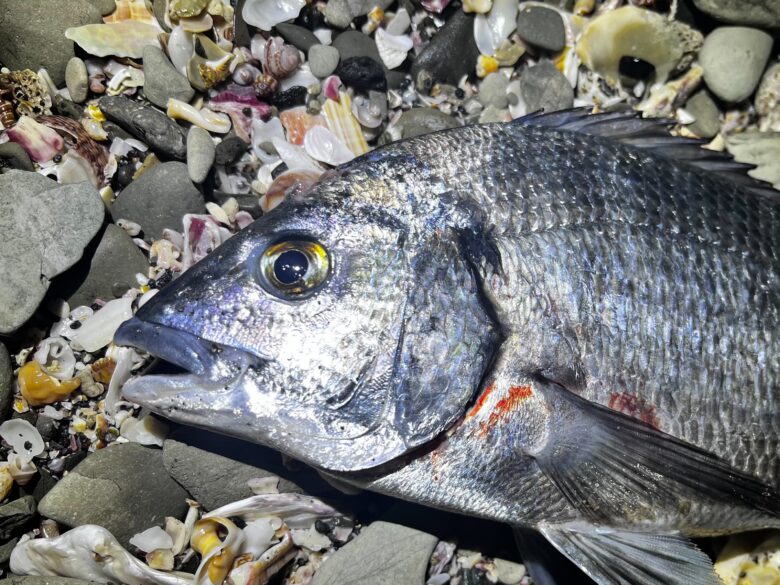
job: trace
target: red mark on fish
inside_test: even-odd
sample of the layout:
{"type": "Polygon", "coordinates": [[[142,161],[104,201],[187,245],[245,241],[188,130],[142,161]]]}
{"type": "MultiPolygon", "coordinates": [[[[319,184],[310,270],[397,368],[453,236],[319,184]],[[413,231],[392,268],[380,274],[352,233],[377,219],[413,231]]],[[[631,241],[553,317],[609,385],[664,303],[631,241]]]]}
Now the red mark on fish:
{"type": "MultiPolygon", "coordinates": [[[[522,403],[533,395],[533,389],[527,385],[511,385],[506,395],[496,401],[489,413],[487,413],[487,419],[479,421],[480,436],[485,436],[500,423],[507,420],[512,412],[517,410],[522,403]]],[[[471,418],[484,407],[487,397],[488,391],[492,391],[492,385],[480,398],[476,405],[469,414],[471,418]]]]}
{"type": "Polygon", "coordinates": [[[655,407],[639,397],[625,392],[612,392],[608,405],[609,408],[627,415],[646,423],[656,429],[660,429],[660,422],[657,417],[655,407]]]}

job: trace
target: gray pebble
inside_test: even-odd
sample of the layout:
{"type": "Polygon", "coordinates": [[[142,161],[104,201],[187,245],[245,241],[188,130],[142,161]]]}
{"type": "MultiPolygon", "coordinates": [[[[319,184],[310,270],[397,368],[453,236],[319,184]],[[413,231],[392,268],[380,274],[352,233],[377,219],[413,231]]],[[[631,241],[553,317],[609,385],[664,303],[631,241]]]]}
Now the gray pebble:
{"type": "Polygon", "coordinates": [[[0,144],[0,173],[14,169],[28,171],[34,171],[34,166],[29,156],[19,144],[11,141],[0,144]]]}
{"type": "Polygon", "coordinates": [[[4,275],[0,283],[0,334],[13,332],[32,316],[47,291],[51,279],[73,265],[82,255],[84,249],[102,225],[104,214],[104,204],[98,192],[88,183],[61,185],[36,173],[13,170],[0,175],[0,231],[3,235],[3,244],[0,248],[0,273],[4,275]]]}
{"type": "Polygon", "coordinates": [[[55,439],[59,429],[58,421],[43,414],[39,414],[36,421],[35,426],[44,441],[49,441],[55,439]]]}
{"type": "Polygon", "coordinates": [[[327,22],[332,25],[338,28],[345,28],[349,26],[353,19],[367,14],[373,9],[378,6],[384,10],[392,4],[393,0],[329,0],[326,5],[324,14],[327,22]]]}
{"type": "Polygon", "coordinates": [[[397,524],[378,521],[368,526],[354,539],[328,557],[316,571],[312,585],[342,585],[346,583],[359,583],[363,585],[385,585],[389,583],[400,585],[420,585],[424,583],[430,557],[438,541],[435,536],[397,524]]]}
{"type": "Polygon", "coordinates": [[[520,79],[522,97],[526,104],[528,113],[540,110],[549,112],[571,108],[573,104],[573,89],[564,75],[549,61],[541,61],[536,65],[524,71],[520,79]]]}
{"type": "Polygon", "coordinates": [[[729,137],[726,144],[728,152],[739,162],[751,164],[757,167],[748,173],[755,178],[774,184],[775,189],[780,190],[780,132],[760,132],[752,131],[733,135],[729,137]]]}
{"type": "Polygon", "coordinates": [[[412,79],[418,85],[420,75],[427,76],[434,82],[441,82],[456,85],[462,77],[475,69],[477,59],[480,54],[475,42],[473,33],[474,21],[474,16],[458,10],[436,34],[417,57],[411,68],[412,79]]]}
{"type": "Polygon", "coordinates": [[[116,4],[115,0],[87,0],[92,4],[100,11],[101,15],[106,16],[114,12],[116,8],[116,4]]]}
{"type": "Polygon", "coordinates": [[[52,102],[52,109],[55,114],[71,118],[72,119],[78,121],[83,117],[84,107],[69,100],[58,94],[53,97],[52,102]]]}
{"type": "MultiPolygon", "coordinates": [[[[252,34],[243,18],[243,7],[247,0],[237,0],[235,4],[234,15],[234,46],[250,47],[252,34]]],[[[166,4],[166,0],[156,0],[164,6],[166,4]]]]}
{"type": "Polygon", "coordinates": [[[478,118],[478,123],[482,124],[491,123],[502,122],[506,120],[507,110],[497,108],[493,105],[489,105],[481,112],[478,118]]]}
{"type": "Polygon", "coordinates": [[[375,41],[371,38],[358,31],[345,31],[336,37],[330,45],[337,50],[342,61],[354,57],[369,57],[382,64],[375,41]]]}
{"type": "Polygon", "coordinates": [[[479,90],[477,98],[484,106],[493,106],[498,109],[505,109],[508,105],[507,89],[509,82],[508,78],[503,74],[499,72],[494,72],[485,77],[479,86],[479,90]]]}
{"type": "Polygon", "coordinates": [[[159,239],[164,229],[169,228],[180,231],[182,227],[181,218],[187,213],[205,213],[205,204],[203,196],[191,182],[186,164],[178,162],[169,162],[157,165],[144,173],[121,192],[111,207],[111,213],[114,221],[124,218],[137,223],[141,226],[147,239],[159,239]]]}
{"type": "Polygon", "coordinates": [[[71,527],[87,524],[96,524],[109,530],[123,546],[128,546],[130,537],[155,525],[163,525],[166,515],[182,519],[187,509],[187,494],[166,472],[161,451],[132,443],[112,445],[92,453],[54,486],[39,504],[39,511],[41,515],[71,527]]]}
{"type": "Polygon", "coordinates": [[[397,122],[396,126],[402,132],[402,138],[409,138],[459,126],[456,119],[434,108],[413,108],[403,113],[397,122]]]}
{"type": "Polygon", "coordinates": [[[752,25],[767,28],[775,28],[780,27],[780,3],[776,0],[693,0],[694,5],[700,10],[723,22],[746,25],[752,25]]]}
{"type": "Polygon", "coordinates": [[[699,57],[699,61],[704,71],[704,80],[710,90],[717,96],[727,102],[739,102],[749,97],[757,87],[771,52],[773,41],[771,36],[763,31],[745,27],[720,27],[711,32],[705,39],[699,57]]]}
{"type": "Polygon", "coordinates": [[[234,165],[248,149],[247,143],[234,134],[228,134],[220,143],[216,145],[215,154],[215,163],[220,166],[224,166],[228,167],[234,165]]]}
{"type": "Polygon", "coordinates": [[[546,50],[556,52],[561,51],[565,46],[566,34],[563,19],[557,11],[541,6],[525,6],[518,12],[517,25],[517,34],[527,43],[546,50]]]}
{"type": "Polygon", "coordinates": [[[0,541],[4,541],[9,538],[32,519],[36,511],[36,504],[35,500],[32,496],[28,495],[0,506],[0,541]]]}
{"type": "Polygon", "coordinates": [[[320,42],[316,36],[309,30],[303,27],[297,25],[286,23],[280,23],[275,26],[276,32],[288,43],[294,46],[305,53],[314,45],[320,42]]]}
{"type": "Polygon", "coordinates": [[[65,72],[65,82],[72,101],[76,103],[82,103],[87,100],[88,94],[89,79],[86,66],[83,60],[77,57],[73,57],[68,61],[65,72]]]}
{"type": "MultiPolygon", "coordinates": [[[[151,0],[154,15],[158,23],[166,32],[170,32],[171,28],[165,23],[165,13],[167,4],[167,0],[151,0]]],[[[248,46],[250,42],[247,42],[244,46],[248,46]]],[[[237,15],[238,13],[241,11],[237,11],[237,15]]]]}
{"type": "Polygon", "coordinates": [[[308,56],[308,60],[312,74],[321,79],[325,78],[332,74],[338,65],[340,57],[339,52],[335,47],[319,44],[315,44],[309,49],[308,56]]]}
{"type": "Polygon", "coordinates": [[[698,136],[704,138],[713,138],[719,131],[720,127],[719,110],[713,99],[706,90],[701,90],[691,97],[685,104],[685,110],[695,117],[695,121],[686,127],[698,136]]]}
{"type": "Polygon", "coordinates": [[[143,51],[143,61],[145,78],[143,92],[147,99],[156,106],[166,110],[169,97],[187,102],[194,96],[194,91],[186,77],[176,70],[162,50],[149,44],[143,51]]]}
{"type": "Polygon", "coordinates": [[[216,147],[210,134],[205,130],[197,126],[193,126],[188,130],[187,141],[187,167],[190,179],[195,183],[202,183],[208,175],[215,161],[216,147]]]}
{"type": "Polygon", "coordinates": [[[13,369],[9,354],[4,344],[0,342],[0,420],[5,420],[10,410],[13,397],[13,369]]]}
{"type": "MultiPolygon", "coordinates": [[[[1,544],[0,545],[0,565],[5,565],[9,562],[11,554],[15,546],[18,542],[18,538],[14,538],[10,540],[1,544]]],[[[8,577],[0,581],[3,585],[12,585],[11,577],[8,577]]]]}

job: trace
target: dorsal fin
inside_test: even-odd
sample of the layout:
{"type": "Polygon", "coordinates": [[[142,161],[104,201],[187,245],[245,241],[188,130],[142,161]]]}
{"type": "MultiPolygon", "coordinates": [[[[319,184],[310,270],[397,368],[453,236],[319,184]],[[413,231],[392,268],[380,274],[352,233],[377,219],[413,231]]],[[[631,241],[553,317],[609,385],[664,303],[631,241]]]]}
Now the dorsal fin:
{"type": "Polygon", "coordinates": [[[668,128],[676,123],[673,119],[661,118],[643,118],[639,112],[626,108],[599,113],[591,114],[589,108],[585,107],[547,113],[535,112],[517,119],[513,123],[521,125],[542,126],[609,138],[634,147],[650,151],[660,156],[689,164],[709,172],[715,172],[724,177],[755,193],[776,198],[780,197],[780,193],[769,183],[750,177],[746,172],[756,167],[749,164],[737,162],[729,154],[702,148],[706,141],[699,139],[679,137],[669,134],[668,128]]]}

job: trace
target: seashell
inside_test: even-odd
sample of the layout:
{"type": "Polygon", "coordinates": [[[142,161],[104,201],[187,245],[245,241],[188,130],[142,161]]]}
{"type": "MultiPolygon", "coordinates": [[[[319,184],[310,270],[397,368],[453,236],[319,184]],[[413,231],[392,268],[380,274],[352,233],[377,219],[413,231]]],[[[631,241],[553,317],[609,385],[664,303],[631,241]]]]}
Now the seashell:
{"type": "Polygon", "coordinates": [[[281,120],[278,118],[272,118],[266,122],[259,120],[252,120],[252,129],[251,140],[253,153],[263,162],[266,163],[277,161],[279,157],[273,144],[273,139],[278,138],[284,140],[285,136],[281,120]]]}
{"type": "Polygon", "coordinates": [[[231,53],[222,49],[206,36],[198,34],[194,36],[195,53],[188,62],[186,74],[193,87],[202,91],[210,89],[225,80],[230,74],[230,66],[235,56],[231,53]],[[205,58],[201,57],[199,53],[205,54],[205,58]]]}
{"type": "Polygon", "coordinates": [[[269,118],[271,113],[270,106],[256,99],[253,88],[233,87],[213,97],[208,103],[208,107],[213,111],[225,113],[231,118],[236,134],[247,143],[252,142],[250,137],[253,120],[265,120],[269,118]]]}
{"type": "Polygon", "coordinates": [[[81,381],[80,391],[89,398],[95,398],[103,394],[104,390],[103,386],[102,386],[95,381],[89,369],[85,368],[78,372],[76,377],[81,381]]]}
{"type": "Polygon", "coordinates": [[[308,88],[314,85],[319,85],[319,79],[311,73],[308,63],[304,63],[291,75],[280,80],[281,90],[284,91],[294,87],[301,87],[308,88]]]}
{"type": "Polygon", "coordinates": [[[135,21],[129,20],[111,24],[90,24],[66,29],[65,36],[76,43],[84,50],[91,55],[102,57],[110,55],[138,59],[142,58],[143,48],[149,44],[161,48],[158,38],[160,30],[157,26],[135,21]]]}
{"type": "Polygon", "coordinates": [[[247,484],[254,495],[275,493],[279,493],[278,485],[280,478],[276,476],[267,476],[267,477],[247,479],[247,484]]]}
{"type": "Polygon", "coordinates": [[[179,24],[185,32],[200,33],[208,31],[212,29],[214,25],[213,17],[205,11],[204,13],[197,17],[188,18],[184,18],[179,21],[179,24]]]}
{"type": "Polygon", "coordinates": [[[324,550],[332,546],[331,540],[328,536],[317,531],[313,525],[307,529],[296,529],[289,531],[294,544],[300,547],[304,547],[310,551],[317,552],[324,550]]]}
{"type": "Polygon", "coordinates": [[[679,78],[660,86],[656,85],[652,88],[649,96],[637,106],[638,110],[642,111],[646,117],[672,117],[676,109],[686,102],[688,98],[699,86],[703,78],[703,69],[698,65],[694,65],[686,74],[679,78]]]}
{"type": "Polygon", "coordinates": [[[129,543],[144,552],[151,552],[158,549],[173,549],[173,540],[167,532],[158,526],[156,526],[136,534],[129,539],[129,543]]]}
{"type": "Polygon", "coordinates": [[[14,484],[13,477],[9,469],[9,464],[3,461],[0,465],[0,501],[4,500],[9,494],[14,484]]]}
{"type": "Polygon", "coordinates": [[[440,14],[449,4],[451,0],[422,0],[421,3],[424,9],[428,11],[433,13],[440,14]]]}
{"type": "Polygon", "coordinates": [[[327,121],[321,116],[308,114],[304,105],[280,112],[279,117],[286,131],[286,137],[288,142],[297,145],[302,145],[304,141],[304,137],[309,129],[315,126],[325,126],[327,121]]]}
{"type": "Polygon", "coordinates": [[[320,171],[301,170],[288,170],[277,176],[260,199],[259,203],[263,213],[267,213],[279,205],[288,195],[293,195],[305,191],[318,181],[321,173],[320,171]]]}
{"type": "Polygon", "coordinates": [[[113,353],[109,356],[116,361],[116,365],[104,399],[104,409],[107,414],[111,414],[115,412],[116,404],[119,400],[121,395],[121,389],[125,382],[130,378],[135,359],[138,355],[132,348],[112,346],[108,350],[113,353]]]}
{"type": "Polygon", "coordinates": [[[303,147],[293,145],[282,139],[275,137],[272,141],[274,147],[282,160],[290,170],[309,170],[317,172],[322,172],[322,167],[312,158],[308,155],[303,147]]]}
{"type": "Polygon", "coordinates": [[[57,176],[62,175],[64,181],[69,176],[77,175],[79,169],[87,173],[87,178],[97,189],[106,183],[105,171],[108,160],[108,152],[106,148],[91,138],[81,124],[74,120],[63,116],[39,116],[38,121],[48,127],[61,132],[65,134],[66,142],[70,149],[64,156],[57,176]]]}
{"type": "Polygon", "coordinates": [[[218,133],[224,134],[230,131],[231,127],[230,118],[226,115],[213,112],[207,108],[203,108],[199,110],[187,103],[170,97],[167,104],[167,115],[171,118],[177,120],[185,120],[208,131],[218,133]]]}
{"type": "Polygon", "coordinates": [[[145,81],[145,76],[143,70],[132,67],[123,67],[112,76],[109,83],[106,87],[106,93],[109,95],[117,95],[125,93],[128,90],[143,86],[145,81]]]}
{"type": "Polygon", "coordinates": [[[116,361],[108,356],[95,361],[90,367],[91,374],[96,381],[105,384],[109,383],[116,367],[116,361]]]}
{"type": "Polygon", "coordinates": [[[106,346],[112,341],[114,334],[121,323],[132,317],[131,298],[119,298],[108,302],[102,308],[87,319],[72,338],[73,349],[82,349],[90,352],[94,352],[106,346]]]}
{"type": "Polygon", "coordinates": [[[478,77],[483,78],[492,73],[498,70],[498,62],[493,56],[480,55],[478,58],[476,68],[476,73],[478,77]]]}
{"type": "Polygon", "coordinates": [[[165,531],[171,539],[172,545],[170,547],[174,555],[182,554],[189,543],[189,536],[187,533],[187,529],[184,523],[176,518],[172,517],[165,517],[165,531]]]}
{"type": "Polygon", "coordinates": [[[323,106],[323,113],[327,121],[329,129],[357,156],[363,154],[369,150],[368,146],[364,137],[359,123],[352,114],[352,104],[351,99],[346,92],[341,92],[339,102],[328,98],[323,106]]]}
{"type": "Polygon", "coordinates": [[[41,366],[42,370],[47,374],[52,376],[60,380],[68,379],[73,377],[76,361],[74,354],[68,343],[65,339],[58,337],[49,337],[39,343],[38,348],[33,357],[41,366]]]}
{"type": "Polygon", "coordinates": [[[278,80],[269,75],[261,74],[254,81],[253,85],[256,96],[261,99],[271,98],[279,89],[280,85],[278,80]]]}
{"type": "Polygon", "coordinates": [[[24,419],[11,419],[0,424],[0,436],[24,462],[30,462],[35,457],[44,452],[45,448],[45,444],[37,428],[24,419]]]}
{"type": "Polygon", "coordinates": [[[413,48],[413,43],[410,37],[403,35],[393,35],[380,28],[376,30],[375,39],[379,55],[382,61],[388,69],[393,69],[401,65],[406,59],[408,52],[413,48]]]}
{"type": "MultiPolygon", "coordinates": [[[[365,128],[375,129],[381,126],[387,113],[386,99],[384,94],[380,94],[381,100],[367,98],[359,95],[354,97],[352,104],[352,113],[361,125],[365,128]]],[[[379,92],[372,92],[373,97],[379,92]]]]}
{"type": "MultiPolygon", "coordinates": [[[[525,46],[520,43],[513,42],[509,40],[503,40],[493,54],[497,61],[498,61],[499,67],[510,67],[515,65],[520,58],[525,54],[526,50],[525,46]]],[[[572,51],[568,51],[571,53],[575,55],[577,54],[572,51]]]]}
{"type": "Polygon", "coordinates": [[[31,406],[41,406],[59,401],[65,398],[78,388],[81,381],[77,378],[61,381],[45,373],[38,362],[32,360],[20,368],[17,377],[17,381],[21,394],[31,406]]]}
{"type": "Polygon", "coordinates": [[[10,101],[11,91],[10,89],[4,89],[0,88],[0,125],[3,128],[10,128],[15,123],[16,119],[13,103],[10,101]]]}
{"type": "Polygon", "coordinates": [[[108,139],[108,135],[103,126],[102,123],[91,118],[82,118],[80,122],[88,136],[94,140],[99,141],[103,141],[108,139]]]}
{"type": "Polygon", "coordinates": [[[176,19],[191,18],[199,15],[206,9],[209,4],[209,0],[170,0],[168,4],[168,13],[172,18],[176,19]]]}
{"type": "Polygon", "coordinates": [[[340,101],[340,89],[342,85],[340,78],[336,75],[330,75],[323,83],[322,91],[326,98],[336,101],[340,101]]]}
{"type": "MultiPolygon", "coordinates": [[[[483,55],[494,55],[501,45],[516,28],[518,9],[518,3],[514,0],[495,0],[489,15],[478,14],[474,21],[474,37],[478,48],[483,55]]],[[[524,51],[523,47],[515,62],[524,51]]]]}
{"type": "MultiPolygon", "coordinates": [[[[34,117],[51,113],[51,95],[46,83],[42,80],[40,76],[30,69],[18,71],[11,71],[4,73],[0,73],[0,88],[4,95],[3,99],[11,103],[17,116],[27,116],[34,117]]],[[[13,124],[12,120],[10,124],[4,124],[7,128],[13,124]]]]}
{"type": "Polygon", "coordinates": [[[353,152],[336,136],[324,126],[313,126],[306,134],[304,138],[304,147],[307,154],[316,160],[334,166],[338,166],[352,160],[355,156],[353,152]]]}
{"type": "Polygon", "coordinates": [[[298,67],[300,63],[300,56],[297,48],[291,45],[285,44],[281,38],[277,37],[270,37],[266,42],[262,62],[263,68],[263,72],[277,79],[282,79],[292,74],[298,67]]]}
{"type": "Polygon", "coordinates": [[[242,16],[245,22],[264,31],[269,31],[275,26],[283,22],[297,18],[301,10],[305,4],[305,0],[246,0],[243,7],[242,16]]]}
{"type": "Polygon", "coordinates": [[[238,84],[244,86],[248,86],[252,85],[256,78],[262,74],[261,70],[249,63],[244,63],[237,66],[235,70],[233,71],[232,76],[233,81],[238,84]]]}
{"type": "Polygon", "coordinates": [[[110,15],[103,17],[103,23],[110,24],[126,21],[135,21],[153,25],[162,31],[153,13],[148,10],[146,0],[115,0],[116,8],[110,15]]]}
{"type": "Polygon", "coordinates": [[[10,453],[7,459],[8,470],[13,479],[19,486],[26,486],[37,473],[37,468],[33,462],[27,460],[22,456],[16,453],[10,453]]]}
{"type": "Polygon", "coordinates": [[[148,566],[153,569],[168,571],[174,570],[174,556],[171,550],[159,549],[146,554],[145,559],[148,566]]]}
{"type": "Polygon", "coordinates": [[[468,13],[485,14],[491,10],[492,4],[492,0],[463,0],[463,8],[464,12],[468,13]]]}
{"type": "Polygon", "coordinates": [[[241,530],[228,518],[213,515],[208,518],[204,518],[195,523],[194,530],[190,542],[193,549],[203,557],[195,575],[192,585],[206,585],[210,583],[221,583],[225,580],[244,538],[241,530]],[[223,540],[219,537],[220,529],[227,532],[223,540]]]}
{"type": "Polygon", "coordinates": [[[755,96],[755,108],[759,118],[759,130],[763,132],[780,132],[780,63],[773,63],[765,72],[755,96]]]}
{"type": "Polygon", "coordinates": [[[40,163],[48,161],[61,152],[64,147],[64,140],[57,132],[27,116],[22,116],[13,127],[6,130],[6,134],[10,140],[19,144],[34,161],[40,163]]]}
{"type": "Polygon", "coordinates": [[[228,173],[224,166],[217,166],[217,176],[221,191],[226,194],[236,195],[249,193],[251,188],[248,179],[239,173],[228,173]]]}
{"type": "Polygon", "coordinates": [[[206,256],[220,245],[226,239],[217,222],[209,215],[186,214],[183,219],[184,231],[184,240],[182,254],[182,269],[186,270],[206,256]]]}
{"type": "Polygon", "coordinates": [[[234,12],[229,0],[226,3],[222,0],[210,0],[206,9],[212,16],[220,16],[227,20],[234,18],[234,12]]]}
{"type": "Polygon", "coordinates": [[[209,519],[215,517],[239,517],[247,523],[262,518],[277,518],[283,521],[290,529],[305,529],[310,527],[319,519],[340,519],[343,524],[350,524],[349,519],[332,507],[320,500],[311,496],[294,493],[285,493],[281,494],[265,494],[252,496],[235,502],[230,503],[204,514],[203,519],[209,519]]]}
{"type": "Polygon", "coordinates": [[[176,26],[171,31],[166,47],[167,53],[172,63],[177,70],[184,75],[186,75],[188,63],[195,54],[194,35],[186,31],[180,26],[176,26]]]}

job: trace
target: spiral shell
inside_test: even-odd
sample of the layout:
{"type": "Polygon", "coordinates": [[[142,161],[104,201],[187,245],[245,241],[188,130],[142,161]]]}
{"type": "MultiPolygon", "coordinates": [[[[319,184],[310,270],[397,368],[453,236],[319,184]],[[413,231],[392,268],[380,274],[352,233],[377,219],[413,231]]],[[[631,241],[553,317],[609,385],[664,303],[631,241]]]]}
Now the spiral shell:
{"type": "Polygon", "coordinates": [[[275,94],[279,89],[279,81],[271,75],[263,74],[256,78],[253,84],[256,94],[259,99],[269,98],[275,94]]]}
{"type": "Polygon", "coordinates": [[[285,44],[282,39],[275,37],[270,37],[266,43],[263,64],[263,68],[264,72],[278,79],[287,77],[296,71],[300,63],[300,57],[297,49],[291,45],[285,44]]]}

